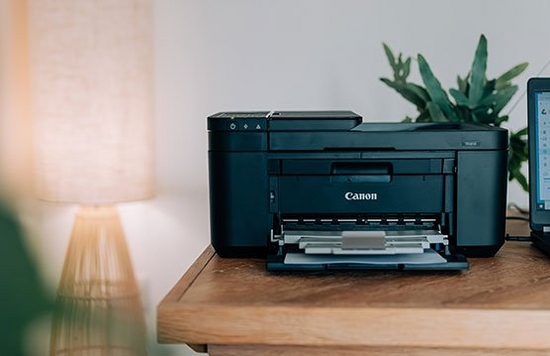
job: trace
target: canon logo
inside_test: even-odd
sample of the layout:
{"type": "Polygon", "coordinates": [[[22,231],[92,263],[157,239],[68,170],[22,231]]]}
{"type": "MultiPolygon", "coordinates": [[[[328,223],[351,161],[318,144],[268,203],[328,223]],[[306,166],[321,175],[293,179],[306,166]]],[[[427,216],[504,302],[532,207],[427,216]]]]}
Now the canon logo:
{"type": "Polygon", "coordinates": [[[378,198],[377,193],[364,193],[350,192],[346,192],[344,196],[346,200],[351,201],[364,201],[377,200],[378,198]]]}

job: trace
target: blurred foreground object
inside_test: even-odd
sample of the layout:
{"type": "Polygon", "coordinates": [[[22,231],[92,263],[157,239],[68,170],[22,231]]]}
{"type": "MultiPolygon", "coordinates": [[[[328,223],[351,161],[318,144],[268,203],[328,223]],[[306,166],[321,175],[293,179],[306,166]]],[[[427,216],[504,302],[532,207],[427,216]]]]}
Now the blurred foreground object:
{"type": "Polygon", "coordinates": [[[0,250],[2,254],[0,261],[0,269],[2,273],[1,281],[2,285],[0,311],[0,355],[20,356],[24,355],[23,340],[25,331],[30,322],[41,314],[50,310],[53,305],[41,280],[36,266],[25,246],[22,230],[12,211],[0,200],[0,250]]]}

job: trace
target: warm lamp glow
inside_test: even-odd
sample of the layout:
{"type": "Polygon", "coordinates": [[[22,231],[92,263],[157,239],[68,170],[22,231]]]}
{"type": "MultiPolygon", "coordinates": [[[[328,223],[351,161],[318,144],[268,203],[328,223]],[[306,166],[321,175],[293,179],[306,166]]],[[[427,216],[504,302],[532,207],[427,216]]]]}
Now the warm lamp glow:
{"type": "Polygon", "coordinates": [[[41,199],[59,202],[75,202],[83,204],[105,204],[149,198],[153,195],[153,136],[153,97],[151,24],[152,20],[150,0],[110,0],[88,1],[60,0],[30,0],[31,80],[33,92],[33,115],[35,122],[34,140],[37,148],[35,156],[38,193],[41,199]]]}

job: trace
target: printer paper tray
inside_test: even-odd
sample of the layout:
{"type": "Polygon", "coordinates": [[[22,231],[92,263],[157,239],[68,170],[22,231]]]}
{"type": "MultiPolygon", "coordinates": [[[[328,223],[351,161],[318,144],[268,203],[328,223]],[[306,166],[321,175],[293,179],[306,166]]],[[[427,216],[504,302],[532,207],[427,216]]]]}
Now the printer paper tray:
{"type": "Polygon", "coordinates": [[[340,263],[296,264],[284,264],[285,255],[268,255],[266,262],[266,267],[268,271],[314,271],[337,270],[422,270],[426,271],[431,270],[467,270],[469,267],[468,260],[462,255],[456,254],[443,256],[446,262],[442,263],[416,264],[406,264],[397,263],[379,264],[340,263]]]}

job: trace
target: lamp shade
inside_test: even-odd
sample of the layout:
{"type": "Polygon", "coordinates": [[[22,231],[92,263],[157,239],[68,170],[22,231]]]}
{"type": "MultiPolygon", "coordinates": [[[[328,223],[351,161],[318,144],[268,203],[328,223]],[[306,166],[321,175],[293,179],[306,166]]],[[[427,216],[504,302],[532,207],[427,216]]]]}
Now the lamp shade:
{"type": "Polygon", "coordinates": [[[97,205],[150,198],[154,194],[153,133],[153,109],[152,14],[150,0],[108,0],[86,1],[62,0],[29,0],[32,107],[34,125],[35,159],[35,171],[38,195],[41,199],[58,202],[72,202],[89,205],[97,205]]]}

